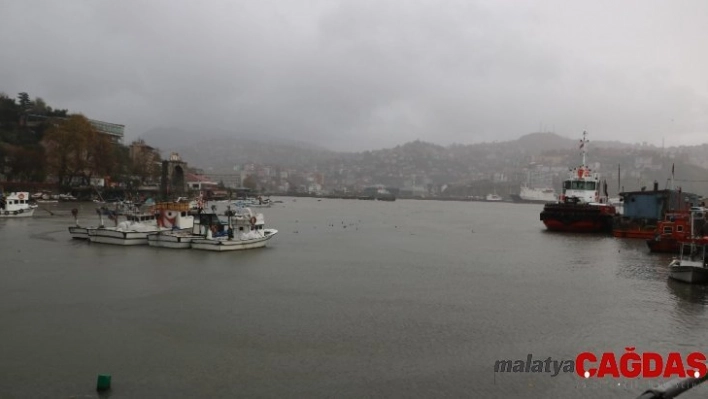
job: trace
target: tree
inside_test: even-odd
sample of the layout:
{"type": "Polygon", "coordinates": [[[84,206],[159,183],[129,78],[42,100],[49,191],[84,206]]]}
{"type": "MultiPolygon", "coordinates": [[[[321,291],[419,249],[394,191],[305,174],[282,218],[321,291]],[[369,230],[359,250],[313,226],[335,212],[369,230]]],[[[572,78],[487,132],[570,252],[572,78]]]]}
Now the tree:
{"type": "Polygon", "coordinates": [[[22,92],[18,94],[19,105],[22,111],[24,112],[30,109],[33,105],[28,93],[24,92],[22,92]]]}
{"type": "Polygon", "coordinates": [[[7,180],[14,180],[40,182],[44,181],[46,177],[45,172],[45,165],[44,148],[38,145],[31,147],[11,146],[5,146],[6,160],[7,180]]]}
{"type": "Polygon", "coordinates": [[[116,144],[112,142],[108,136],[101,134],[93,134],[91,140],[88,150],[90,154],[89,157],[90,167],[88,170],[91,174],[86,176],[86,178],[90,184],[91,177],[95,175],[102,176],[107,176],[117,172],[117,155],[115,150],[116,144]]]}
{"type": "Polygon", "coordinates": [[[13,126],[17,124],[19,120],[20,114],[20,110],[14,99],[11,98],[4,94],[0,94],[0,128],[13,126]]]}
{"type": "Polygon", "coordinates": [[[101,140],[87,118],[82,115],[72,115],[65,120],[60,121],[47,130],[43,139],[47,154],[47,164],[50,173],[54,174],[62,185],[66,185],[75,177],[82,177],[87,184],[95,171],[96,163],[96,156],[100,153],[96,149],[101,140]]]}
{"type": "Polygon", "coordinates": [[[47,106],[46,102],[41,98],[40,97],[36,97],[32,105],[32,110],[31,108],[32,113],[40,115],[45,115],[49,114],[52,110],[51,107],[47,106]]]}

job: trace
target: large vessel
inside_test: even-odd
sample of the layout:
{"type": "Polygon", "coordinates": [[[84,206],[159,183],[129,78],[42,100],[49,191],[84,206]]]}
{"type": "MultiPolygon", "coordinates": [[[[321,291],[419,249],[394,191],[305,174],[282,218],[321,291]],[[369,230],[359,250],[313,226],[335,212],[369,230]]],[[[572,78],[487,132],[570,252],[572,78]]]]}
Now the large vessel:
{"type": "Polygon", "coordinates": [[[546,204],[540,215],[540,219],[548,230],[568,232],[611,232],[613,224],[613,218],[616,213],[615,207],[608,203],[607,188],[606,181],[603,186],[603,195],[600,195],[601,183],[599,174],[591,170],[586,164],[587,146],[587,132],[583,131],[583,137],[580,141],[580,148],[582,155],[582,164],[570,170],[569,178],[563,182],[562,194],[557,202],[546,204]]]}
{"type": "Polygon", "coordinates": [[[533,188],[526,185],[522,185],[520,189],[520,193],[517,195],[511,195],[511,197],[514,202],[527,203],[546,203],[553,202],[557,201],[558,197],[556,191],[552,188],[548,187],[544,188],[533,188]]]}

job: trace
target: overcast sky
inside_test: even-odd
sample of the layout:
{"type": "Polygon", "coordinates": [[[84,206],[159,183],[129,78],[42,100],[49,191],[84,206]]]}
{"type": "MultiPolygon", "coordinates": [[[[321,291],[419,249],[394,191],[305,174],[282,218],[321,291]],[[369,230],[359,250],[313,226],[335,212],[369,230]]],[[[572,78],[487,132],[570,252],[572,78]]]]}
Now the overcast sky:
{"type": "Polygon", "coordinates": [[[289,137],[340,150],[381,148],[417,139],[443,144],[507,140],[542,129],[577,138],[586,129],[592,139],[618,139],[629,142],[646,141],[656,145],[708,143],[708,2],[704,0],[660,1],[647,0],[625,1],[376,0],[120,1],[28,1],[0,0],[0,91],[12,96],[23,90],[57,107],[126,126],[127,141],[154,127],[184,126],[221,128],[245,134],[289,137]]]}

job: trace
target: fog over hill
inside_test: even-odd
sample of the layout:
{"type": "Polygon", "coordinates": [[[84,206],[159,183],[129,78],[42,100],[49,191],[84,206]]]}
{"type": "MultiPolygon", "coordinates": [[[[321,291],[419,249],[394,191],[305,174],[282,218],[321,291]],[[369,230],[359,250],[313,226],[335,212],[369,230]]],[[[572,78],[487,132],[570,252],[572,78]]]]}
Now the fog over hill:
{"type": "MultiPolygon", "coordinates": [[[[149,145],[159,148],[164,157],[175,151],[193,167],[199,168],[208,173],[232,173],[235,166],[249,163],[279,167],[304,173],[317,172],[325,175],[325,181],[336,186],[345,186],[353,184],[384,184],[402,187],[412,185],[464,185],[477,181],[488,181],[490,185],[497,184],[508,185],[508,191],[512,191],[527,179],[528,173],[540,168],[553,175],[548,184],[559,185],[568,167],[577,166],[581,160],[579,148],[580,136],[571,138],[548,132],[530,133],[515,140],[443,146],[421,141],[408,142],[394,147],[362,152],[337,152],[306,143],[272,136],[236,134],[225,131],[198,134],[184,129],[163,128],[150,131],[142,136],[149,145]]],[[[588,147],[588,160],[608,181],[612,192],[617,192],[619,183],[628,190],[637,190],[644,186],[651,187],[656,180],[662,188],[667,186],[672,164],[676,169],[676,184],[695,192],[708,193],[708,184],[702,180],[708,175],[705,155],[708,145],[688,147],[671,147],[663,149],[652,145],[614,141],[593,141],[590,136],[588,147]],[[622,173],[621,182],[616,178],[618,166],[622,173]]]]}
{"type": "MultiPolygon", "coordinates": [[[[148,144],[161,150],[164,157],[175,151],[195,166],[210,170],[230,169],[232,165],[248,162],[274,164],[286,166],[294,166],[310,164],[325,160],[356,158],[356,152],[337,152],[306,142],[268,135],[231,132],[226,130],[207,130],[164,127],[150,130],[139,136],[148,144]]],[[[547,132],[525,134],[516,140],[488,142],[467,145],[455,144],[446,147],[433,144],[441,150],[456,154],[480,155],[490,150],[534,156],[550,150],[568,150],[577,148],[580,138],[574,139],[547,132]]],[[[591,150],[597,148],[641,148],[640,144],[625,143],[617,141],[598,141],[594,143],[591,139],[590,146],[591,150]]],[[[375,153],[379,151],[396,150],[400,145],[394,148],[360,152],[363,153],[375,153]]]]}

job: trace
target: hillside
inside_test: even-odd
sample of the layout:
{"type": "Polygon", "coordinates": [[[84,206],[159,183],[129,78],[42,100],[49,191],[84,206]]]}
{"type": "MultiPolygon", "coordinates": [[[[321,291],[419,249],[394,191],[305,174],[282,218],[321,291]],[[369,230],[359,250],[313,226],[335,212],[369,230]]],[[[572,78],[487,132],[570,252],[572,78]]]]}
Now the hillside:
{"type": "MultiPolygon", "coordinates": [[[[191,134],[181,129],[161,129],[146,133],[143,137],[150,145],[160,148],[165,155],[173,151],[179,152],[190,165],[214,173],[228,173],[237,165],[248,163],[283,167],[305,174],[314,171],[324,174],[328,187],[352,187],[370,184],[383,184],[400,187],[439,187],[447,185],[458,188],[461,195],[470,190],[464,188],[483,182],[484,191],[495,187],[507,194],[516,192],[520,184],[526,181],[530,173],[544,172],[548,183],[559,189],[568,167],[576,166],[580,161],[578,146],[579,139],[573,139],[546,132],[528,134],[512,141],[444,146],[418,141],[406,143],[392,148],[354,153],[335,152],[304,143],[269,136],[246,137],[221,131],[216,134],[191,134]],[[201,139],[206,136],[217,136],[209,139],[201,139]]],[[[692,192],[708,193],[708,173],[703,156],[706,146],[671,148],[664,150],[651,146],[610,141],[590,141],[588,148],[588,160],[608,181],[611,193],[615,194],[618,189],[617,169],[620,164],[622,174],[619,185],[626,190],[639,190],[642,186],[651,187],[655,180],[662,189],[667,186],[672,164],[675,164],[676,175],[675,185],[692,192]]]]}

